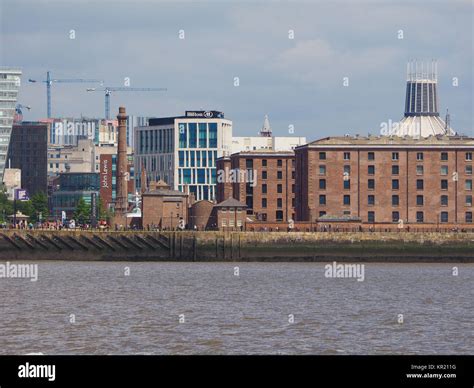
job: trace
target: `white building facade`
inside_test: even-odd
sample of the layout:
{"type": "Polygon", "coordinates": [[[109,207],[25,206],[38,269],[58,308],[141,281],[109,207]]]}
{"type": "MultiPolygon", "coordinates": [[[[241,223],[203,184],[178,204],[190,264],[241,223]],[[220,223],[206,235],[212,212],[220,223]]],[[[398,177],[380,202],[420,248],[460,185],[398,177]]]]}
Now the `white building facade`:
{"type": "Polygon", "coordinates": [[[232,142],[232,121],[224,118],[224,113],[216,111],[186,111],[184,116],[161,118],[150,118],[148,126],[135,128],[134,164],[137,190],[141,188],[141,175],[142,167],[146,169],[147,180],[162,180],[169,184],[173,189],[193,193],[197,200],[211,200],[215,197],[216,179],[216,159],[230,151],[232,142]]]}
{"type": "Polygon", "coordinates": [[[231,153],[235,153],[243,151],[262,150],[287,151],[292,150],[296,147],[306,144],[306,137],[302,137],[290,136],[286,137],[272,136],[270,137],[256,136],[250,137],[233,137],[231,149],[231,153]]]}
{"type": "Polygon", "coordinates": [[[0,68],[0,182],[3,182],[3,178],[11,135],[13,122],[15,114],[15,109],[19,90],[21,83],[21,72],[19,69],[7,68],[0,68]]]}

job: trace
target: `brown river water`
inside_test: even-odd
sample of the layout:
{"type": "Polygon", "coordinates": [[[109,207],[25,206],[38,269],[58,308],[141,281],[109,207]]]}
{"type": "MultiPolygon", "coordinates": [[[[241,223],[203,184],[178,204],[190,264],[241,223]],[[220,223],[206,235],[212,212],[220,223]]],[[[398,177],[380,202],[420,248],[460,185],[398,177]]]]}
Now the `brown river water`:
{"type": "Polygon", "coordinates": [[[474,354],[474,264],[458,264],[458,276],[453,276],[452,264],[389,264],[365,263],[364,280],[359,282],[354,278],[326,278],[324,263],[184,263],[76,262],[49,261],[38,263],[38,279],[0,278],[0,354],[26,354],[30,353],[57,354],[474,354]]]}

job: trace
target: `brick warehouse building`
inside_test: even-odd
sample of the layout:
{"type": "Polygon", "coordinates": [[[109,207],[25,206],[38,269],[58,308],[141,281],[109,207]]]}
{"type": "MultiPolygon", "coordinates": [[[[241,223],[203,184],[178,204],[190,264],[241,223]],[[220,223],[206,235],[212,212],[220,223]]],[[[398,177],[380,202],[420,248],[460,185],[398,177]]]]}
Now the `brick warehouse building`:
{"type": "Polygon", "coordinates": [[[352,218],[360,218],[363,223],[375,224],[380,223],[399,223],[401,219],[406,224],[472,224],[473,165],[474,139],[460,136],[433,136],[418,139],[407,137],[386,136],[376,137],[350,137],[346,136],[321,139],[295,149],[296,161],[296,220],[315,222],[321,217],[352,218]]]}
{"type": "Polygon", "coordinates": [[[217,168],[217,203],[221,202],[229,198],[233,198],[247,205],[247,214],[258,221],[273,222],[288,221],[295,218],[294,208],[295,204],[295,160],[293,151],[254,150],[236,153],[218,159],[216,164],[217,168]]]}

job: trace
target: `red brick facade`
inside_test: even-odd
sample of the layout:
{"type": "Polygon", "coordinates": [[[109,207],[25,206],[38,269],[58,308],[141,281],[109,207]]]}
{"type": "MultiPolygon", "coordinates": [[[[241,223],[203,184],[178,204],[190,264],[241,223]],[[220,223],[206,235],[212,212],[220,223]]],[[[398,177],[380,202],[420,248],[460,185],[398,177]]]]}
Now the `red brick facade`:
{"type": "Polygon", "coordinates": [[[343,218],[347,217],[360,218],[363,223],[375,224],[382,223],[428,224],[434,225],[443,224],[472,224],[473,166],[474,140],[469,138],[453,137],[433,137],[418,140],[405,138],[387,137],[359,138],[342,137],[322,139],[296,149],[296,220],[314,222],[323,215],[343,218]]]}
{"type": "Polygon", "coordinates": [[[214,208],[214,203],[210,201],[206,200],[202,200],[192,204],[189,210],[189,219],[188,224],[190,229],[195,230],[210,230],[216,228],[216,220],[214,208]]]}
{"type": "MultiPolygon", "coordinates": [[[[114,203],[113,195],[113,176],[115,176],[115,171],[113,165],[113,154],[100,154],[100,197],[103,203],[106,208],[107,208],[114,203]]],[[[129,194],[135,194],[135,179],[130,178],[127,183],[128,185],[127,189],[129,194]]],[[[129,175],[130,177],[133,167],[133,160],[129,159],[127,167],[129,175]]]]}
{"type": "Polygon", "coordinates": [[[142,225],[144,229],[155,228],[171,230],[180,229],[186,227],[188,222],[188,195],[179,191],[171,190],[164,187],[158,187],[158,188],[150,190],[142,194],[142,225]]]}
{"type": "Polygon", "coordinates": [[[214,211],[216,215],[217,225],[218,229],[222,231],[240,231],[245,230],[247,214],[246,211],[247,206],[244,204],[232,198],[230,198],[214,206],[214,211]]]}
{"type": "Polygon", "coordinates": [[[217,201],[232,197],[247,205],[247,213],[258,220],[270,222],[287,221],[295,217],[294,205],[295,197],[294,191],[295,183],[294,153],[290,151],[285,152],[281,151],[260,150],[242,152],[218,159],[217,164],[218,177],[217,184],[217,201]],[[220,183],[219,171],[224,169],[228,171],[233,170],[236,176],[240,174],[240,181],[231,183],[229,178],[220,183]],[[245,171],[252,171],[253,176],[245,175],[245,171]]]}

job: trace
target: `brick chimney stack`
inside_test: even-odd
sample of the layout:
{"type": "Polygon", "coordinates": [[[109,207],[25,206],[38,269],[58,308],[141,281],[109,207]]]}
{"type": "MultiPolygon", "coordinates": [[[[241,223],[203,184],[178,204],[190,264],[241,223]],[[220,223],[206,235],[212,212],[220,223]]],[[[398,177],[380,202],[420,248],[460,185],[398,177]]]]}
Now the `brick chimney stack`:
{"type": "Polygon", "coordinates": [[[128,173],[127,168],[127,138],[126,140],[127,123],[128,115],[127,117],[125,107],[119,107],[119,114],[117,115],[118,123],[118,141],[117,162],[116,175],[117,193],[115,207],[115,213],[117,217],[125,216],[128,209],[128,190],[127,177],[128,173]]]}

